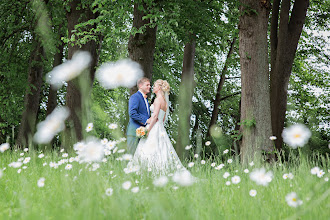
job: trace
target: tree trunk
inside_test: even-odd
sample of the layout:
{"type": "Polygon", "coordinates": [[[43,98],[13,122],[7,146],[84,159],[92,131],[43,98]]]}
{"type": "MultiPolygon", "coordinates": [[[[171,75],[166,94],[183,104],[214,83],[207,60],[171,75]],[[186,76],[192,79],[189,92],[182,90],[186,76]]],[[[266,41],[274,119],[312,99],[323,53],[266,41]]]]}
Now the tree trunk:
{"type": "Polygon", "coordinates": [[[180,90],[178,99],[179,103],[179,110],[178,115],[179,113],[178,135],[176,147],[176,151],[179,157],[183,158],[184,154],[184,150],[185,146],[189,145],[190,141],[189,137],[190,135],[190,120],[192,108],[192,99],[194,88],[194,66],[195,48],[196,42],[194,38],[192,37],[191,41],[185,45],[184,52],[183,63],[183,67],[181,79],[180,90]]]}
{"type": "MultiPolygon", "coordinates": [[[[133,28],[136,28],[138,30],[142,27],[148,25],[143,33],[136,33],[133,37],[133,35],[130,36],[128,44],[128,50],[130,59],[140,64],[144,72],[144,76],[152,80],[153,63],[156,40],[156,36],[157,26],[154,25],[150,26],[150,19],[142,19],[148,13],[138,10],[139,4],[135,2],[134,9],[133,28]]],[[[136,86],[130,89],[130,93],[133,94],[138,90],[136,86]]],[[[144,9],[146,10],[147,6],[143,4],[144,9]]]]}
{"type": "MultiPolygon", "coordinates": [[[[99,55],[98,51],[99,49],[101,37],[98,42],[91,40],[81,46],[76,43],[73,44],[69,43],[68,48],[68,59],[71,59],[74,53],[78,51],[78,50],[87,51],[91,54],[92,58],[91,65],[89,71],[85,71],[78,77],[68,82],[66,100],[67,105],[70,111],[70,115],[69,120],[71,123],[69,129],[66,130],[65,145],[72,144],[78,140],[83,140],[82,123],[88,123],[83,120],[86,120],[87,112],[87,104],[90,98],[90,94],[95,75],[95,68],[97,65],[99,55]]],[[[69,2],[70,9],[67,13],[69,40],[74,33],[75,25],[80,23],[85,22],[91,19],[94,19],[98,16],[92,12],[90,5],[81,6],[82,2],[79,0],[74,0],[69,2]]],[[[94,26],[89,25],[84,29],[88,30],[92,28],[96,28],[96,24],[92,25],[94,26]]]]}
{"type": "Polygon", "coordinates": [[[35,131],[35,127],[37,115],[39,108],[40,95],[42,83],[43,75],[43,65],[42,60],[44,56],[44,50],[42,46],[40,41],[35,41],[35,48],[31,51],[30,66],[29,68],[28,83],[24,100],[24,109],[20,125],[17,139],[16,144],[20,147],[27,146],[32,143],[32,138],[35,131]]]}
{"type": "Polygon", "coordinates": [[[262,150],[269,152],[272,148],[272,144],[269,138],[272,134],[271,127],[270,99],[269,96],[269,71],[268,62],[267,39],[267,29],[270,1],[240,0],[241,5],[240,10],[241,15],[239,22],[239,47],[241,71],[241,85],[242,89],[241,100],[241,118],[240,118],[242,138],[241,148],[241,160],[244,165],[250,160],[258,159],[262,150]]]}
{"type": "Polygon", "coordinates": [[[216,122],[218,117],[220,101],[221,101],[221,91],[223,87],[225,80],[225,76],[227,71],[227,67],[229,59],[233,51],[235,42],[236,42],[236,37],[234,37],[230,45],[230,48],[228,52],[224,67],[223,67],[220,80],[218,86],[216,95],[215,99],[213,103],[214,109],[213,109],[211,118],[208,129],[207,135],[209,138],[211,128],[216,122]]]}
{"type": "MultiPolygon", "coordinates": [[[[50,85],[49,90],[47,106],[47,110],[46,114],[47,116],[56,108],[57,104],[57,90],[53,88],[50,85]]],[[[63,52],[64,46],[62,42],[59,44],[58,49],[59,50],[54,56],[53,68],[61,64],[63,60],[63,52]]]]}
{"type": "Polygon", "coordinates": [[[273,135],[277,137],[275,144],[277,149],[281,149],[283,142],[282,136],[281,136],[284,126],[287,104],[287,91],[292,68],[295,55],[298,43],[306,17],[306,13],[309,5],[309,0],[295,1],[291,15],[289,15],[290,11],[290,0],[283,0],[280,5],[281,0],[274,0],[272,12],[271,25],[271,61],[270,84],[271,117],[273,135]],[[279,11],[280,13],[280,22],[278,25],[279,11]]]}

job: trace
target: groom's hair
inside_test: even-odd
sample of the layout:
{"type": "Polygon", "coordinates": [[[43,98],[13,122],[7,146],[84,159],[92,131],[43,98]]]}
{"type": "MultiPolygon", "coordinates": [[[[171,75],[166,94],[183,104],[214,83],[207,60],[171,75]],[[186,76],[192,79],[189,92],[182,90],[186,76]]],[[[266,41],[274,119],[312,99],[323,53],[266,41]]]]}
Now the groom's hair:
{"type": "Polygon", "coordinates": [[[149,83],[150,81],[150,79],[146,77],[144,77],[140,78],[137,82],[137,86],[139,89],[139,86],[148,81],[149,83]]]}

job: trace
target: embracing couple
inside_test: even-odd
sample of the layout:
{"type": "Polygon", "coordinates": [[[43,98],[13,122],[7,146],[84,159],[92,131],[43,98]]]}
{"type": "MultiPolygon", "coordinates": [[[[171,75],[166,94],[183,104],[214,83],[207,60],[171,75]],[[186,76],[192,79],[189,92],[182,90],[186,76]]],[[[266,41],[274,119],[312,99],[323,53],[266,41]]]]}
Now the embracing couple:
{"type": "Polygon", "coordinates": [[[168,116],[169,110],[169,95],[170,87],[167,81],[159,79],[154,84],[152,89],[156,96],[154,103],[150,106],[146,96],[150,91],[151,85],[149,79],[144,77],[138,80],[137,85],[139,90],[129,98],[129,115],[130,119],[127,131],[127,144],[128,152],[133,155],[133,159],[129,163],[127,168],[132,169],[137,166],[148,171],[155,175],[165,175],[180,170],[186,170],[181,163],[171,143],[168,135],[165,129],[164,124],[168,116]],[[142,126],[146,126],[147,130],[147,137],[139,139],[136,135],[136,129],[142,126]]]}

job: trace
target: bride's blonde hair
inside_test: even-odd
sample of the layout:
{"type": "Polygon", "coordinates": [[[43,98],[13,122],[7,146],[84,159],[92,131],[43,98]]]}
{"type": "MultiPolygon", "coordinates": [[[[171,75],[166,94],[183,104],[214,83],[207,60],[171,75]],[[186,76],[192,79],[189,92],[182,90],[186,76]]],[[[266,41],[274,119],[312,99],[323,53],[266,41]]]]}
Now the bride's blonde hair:
{"type": "Polygon", "coordinates": [[[163,92],[166,93],[164,92],[168,92],[170,91],[170,87],[169,83],[165,80],[163,80],[159,79],[155,81],[154,85],[158,84],[163,92]]]}

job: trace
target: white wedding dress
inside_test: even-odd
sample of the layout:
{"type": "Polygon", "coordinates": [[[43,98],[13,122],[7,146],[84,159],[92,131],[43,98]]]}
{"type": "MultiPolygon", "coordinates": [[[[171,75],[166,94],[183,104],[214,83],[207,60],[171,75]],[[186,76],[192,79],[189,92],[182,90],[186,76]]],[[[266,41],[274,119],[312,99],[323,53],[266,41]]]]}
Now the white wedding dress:
{"type": "MultiPolygon", "coordinates": [[[[151,129],[149,134],[147,138],[142,138],[139,143],[137,147],[136,151],[132,159],[127,166],[127,172],[144,171],[149,173],[150,171],[153,176],[167,175],[172,174],[178,171],[186,171],[186,168],[182,164],[173,146],[165,129],[164,124],[164,120],[167,116],[164,110],[160,109],[158,116],[158,120],[151,129]]],[[[151,112],[153,112],[153,104],[150,108],[151,112]]]]}

